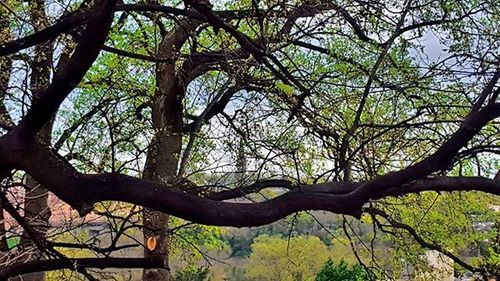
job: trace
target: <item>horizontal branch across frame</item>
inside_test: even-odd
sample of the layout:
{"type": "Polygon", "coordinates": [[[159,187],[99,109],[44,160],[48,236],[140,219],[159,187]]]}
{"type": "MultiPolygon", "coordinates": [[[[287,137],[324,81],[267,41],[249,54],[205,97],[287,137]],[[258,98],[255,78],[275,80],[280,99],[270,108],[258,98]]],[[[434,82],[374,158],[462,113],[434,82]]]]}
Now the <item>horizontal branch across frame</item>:
{"type": "Polygon", "coordinates": [[[8,266],[0,269],[0,280],[2,281],[19,275],[37,272],[58,270],[63,269],[67,269],[78,270],[92,268],[100,269],[117,268],[144,268],[148,269],[155,268],[166,268],[165,266],[164,259],[158,257],[154,258],[123,258],[107,257],[105,258],[88,258],[60,259],[40,260],[14,264],[8,266]]]}

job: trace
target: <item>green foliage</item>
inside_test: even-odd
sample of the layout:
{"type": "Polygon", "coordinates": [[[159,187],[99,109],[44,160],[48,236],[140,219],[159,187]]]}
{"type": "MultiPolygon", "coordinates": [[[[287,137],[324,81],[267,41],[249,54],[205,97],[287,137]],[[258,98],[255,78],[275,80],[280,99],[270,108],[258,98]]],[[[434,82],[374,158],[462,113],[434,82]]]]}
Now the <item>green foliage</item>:
{"type": "Polygon", "coordinates": [[[277,87],[287,95],[292,96],[295,90],[293,87],[293,86],[283,83],[277,83],[277,87]]]}
{"type": "MultiPolygon", "coordinates": [[[[182,272],[186,271],[185,274],[192,273],[200,273],[204,267],[199,268],[196,266],[203,261],[207,252],[209,252],[217,255],[227,253],[229,249],[227,242],[223,239],[223,235],[226,233],[226,229],[219,227],[201,225],[195,224],[191,225],[186,223],[185,221],[175,217],[171,217],[170,224],[170,229],[172,229],[172,234],[170,237],[170,256],[169,261],[172,266],[182,272]]],[[[209,272],[210,267],[206,267],[207,272],[209,272]]]]}
{"type": "Polygon", "coordinates": [[[249,279],[246,276],[246,272],[245,268],[236,267],[232,267],[227,275],[228,276],[227,280],[236,281],[245,281],[249,279]]]}
{"type": "Polygon", "coordinates": [[[310,235],[312,234],[318,237],[328,246],[331,238],[329,234],[321,231],[323,229],[317,224],[316,224],[312,217],[305,213],[299,213],[288,217],[280,221],[259,227],[248,229],[233,229],[224,234],[223,239],[227,242],[231,249],[231,257],[246,257],[250,255],[251,251],[251,246],[255,238],[261,235],[276,236],[285,236],[291,233],[295,235],[310,235]]]}
{"type": "Polygon", "coordinates": [[[336,264],[330,259],[328,260],[321,269],[316,276],[315,281],[362,281],[375,280],[372,274],[368,273],[360,264],[356,264],[351,267],[343,260],[340,261],[340,263],[336,264]]]}
{"type": "Polygon", "coordinates": [[[482,266],[489,269],[489,271],[496,274],[500,274],[500,252],[498,252],[498,248],[500,245],[497,244],[497,249],[491,247],[486,250],[488,251],[487,258],[482,262],[482,266]]]}
{"type": "Polygon", "coordinates": [[[246,257],[250,255],[251,251],[251,245],[253,238],[252,236],[230,235],[229,235],[225,237],[225,238],[231,248],[231,256],[236,257],[246,257]]]}
{"type": "Polygon", "coordinates": [[[204,281],[208,280],[209,274],[209,269],[210,268],[206,267],[189,266],[184,269],[178,271],[174,274],[173,281],[204,281]]]}
{"type": "MultiPolygon", "coordinates": [[[[498,214],[490,207],[495,204],[496,198],[477,192],[442,194],[426,192],[419,195],[410,195],[403,198],[386,200],[392,203],[390,209],[386,204],[384,207],[392,217],[413,228],[421,238],[431,244],[440,245],[455,254],[463,257],[467,256],[459,253],[466,253],[474,247],[481,250],[476,252],[481,256],[470,259],[477,265],[495,270],[494,262],[487,262],[495,257],[486,250],[495,246],[497,236],[497,231],[495,227],[485,227],[490,223],[494,222],[498,214]]],[[[424,256],[425,250],[416,242],[414,238],[405,231],[400,229],[393,229],[392,235],[384,236],[395,251],[395,261],[402,260],[425,272],[428,266],[424,256]]]]}
{"type": "Polygon", "coordinates": [[[314,280],[314,276],[319,270],[321,266],[328,258],[328,250],[318,237],[312,236],[299,236],[286,239],[263,235],[256,238],[252,247],[252,252],[249,258],[250,261],[246,269],[248,278],[252,280],[288,281],[301,280],[305,281],[310,280],[314,280]]]}

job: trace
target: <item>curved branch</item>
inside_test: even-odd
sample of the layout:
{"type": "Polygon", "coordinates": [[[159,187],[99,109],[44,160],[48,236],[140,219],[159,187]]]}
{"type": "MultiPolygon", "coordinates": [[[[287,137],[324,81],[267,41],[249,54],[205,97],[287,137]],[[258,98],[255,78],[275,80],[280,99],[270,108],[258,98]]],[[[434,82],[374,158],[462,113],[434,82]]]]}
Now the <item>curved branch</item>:
{"type": "Polygon", "coordinates": [[[113,10],[116,0],[108,0],[95,7],[97,11],[89,21],[82,37],[73,54],[67,63],[56,72],[51,85],[40,94],[41,98],[35,103],[31,107],[27,114],[12,132],[23,137],[30,137],[36,134],[40,129],[51,117],[57,110],[66,97],[78,84],[82,79],[97,57],[106,39],[111,26],[113,15],[113,10]]]}
{"type": "MultiPolygon", "coordinates": [[[[451,177],[441,176],[439,177],[430,177],[415,181],[409,184],[387,188],[384,192],[373,197],[373,199],[378,199],[391,196],[393,197],[400,196],[428,191],[445,192],[466,191],[470,191],[474,190],[492,194],[500,195],[500,180],[491,179],[482,177],[451,177]]],[[[250,194],[255,193],[267,188],[280,188],[287,189],[291,192],[314,193],[321,193],[333,195],[338,194],[347,194],[354,191],[365,183],[359,182],[330,182],[318,184],[295,186],[292,182],[282,179],[276,179],[274,180],[266,180],[258,181],[250,185],[235,189],[222,191],[204,196],[209,199],[220,201],[242,197],[250,194]]]]}
{"type": "MultiPolygon", "coordinates": [[[[413,165],[399,171],[390,173],[376,178],[352,192],[355,199],[360,200],[359,205],[383,192],[390,187],[403,185],[424,177],[434,172],[448,167],[461,148],[465,146],[488,122],[500,116],[500,104],[489,104],[481,110],[473,110],[463,122],[458,130],[432,154],[421,161],[413,165]]],[[[481,94],[477,104],[484,101],[483,97],[487,96],[492,92],[493,87],[500,77],[500,71],[497,71],[481,94]]]]}
{"type": "Polygon", "coordinates": [[[76,12],[69,15],[63,18],[58,22],[53,25],[46,28],[35,33],[19,39],[2,44],[0,44],[0,56],[4,56],[15,53],[19,51],[36,45],[54,39],[61,34],[67,32],[73,28],[80,26],[86,23],[94,12],[93,8],[92,10],[76,12]]]}
{"type": "Polygon", "coordinates": [[[281,188],[289,190],[290,192],[305,193],[321,193],[334,195],[335,194],[346,194],[354,190],[360,185],[360,183],[338,182],[331,182],[318,184],[297,186],[292,183],[291,181],[283,179],[273,179],[269,180],[264,180],[258,181],[250,185],[235,189],[222,191],[210,194],[205,197],[206,198],[219,201],[237,198],[254,193],[256,193],[267,188],[281,188]]]}
{"type": "Polygon", "coordinates": [[[258,181],[250,185],[235,189],[221,191],[207,195],[205,198],[213,200],[221,201],[231,199],[242,197],[246,195],[258,192],[266,188],[272,188],[270,187],[279,188],[290,189],[294,186],[289,180],[279,179],[274,180],[266,180],[258,181]]]}
{"type": "MultiPolygon", "coordinates": [[[[239,203],[223,202],[199,197],[182,191],[178,188],[119,174],[80,174],[64,159],[51,149],[37,140],[24,138],[12,133],[0,138],[0,165],[23,169],[63,200],[83,214],[91,210],[94,203],[110,200],[122,201],[150,208],[201,224],[225,226],[255,226],[267,224],[299,211],[310,210],[323,210],[360,217],[362,205],[370,200],[388,196],[396,196],[428,190],[440,191],[471,190],[479,190],[500,195],[498,182],[492,183],[482,178],[456,179],[443,178],[431,179],[425,177],[434,172],[447,167],[460,149],[468,143],[487,123],[500,115],[500,103],[488,103],[485,107],[480,107],[491,93],[500,76],[499,70],[484,89],[473,110],[454,134],[431,155],[418,163],[400,171],[391,173],[360,184],[337,189],[332,188],[339,183],[304,186],[268,201],[255,203],[239,203]]],[[[99,38],[104,42],[105,34],[101,34],[99,38]]],[[[35,121],[25,117],[24,122],[35,121]]],[[[27,123],[28,128],[35,126],[27,123]]],[[[219,194],[219,199],[226,197],[219,194]]],[[[36,103],[35,109],[41,105],[36,103]]],[[[99,49],[93,44],[94,50],[99,49]]]]}
{"type": "Polygon", "coordinates": [[[51,149],[35,140],[26,144],[18,142],[16,136],[8,135],[0,138],[0,156],[3,165],[24,169],[41,183],[48,187],[60,198],[83,214],[91,210],[94,203],[109,200],[123,201],[147,207],[198,223],[211,225],[240,226],[256,226],[273,222],[293,213],[306,210],[323,210],[359,217],[361,213],[361,206],[370,200],[387,196],[396,196],[428,190],[443,191],[466,190],[479,190],[500,195],[500,188],[497,181],[480,178],[457,178],[453,179],[447,178],[423,179],[417,182],[407,183],[425,176],[420,174],[432,170],[449,161],[452,156],[490,120],[496,117],[500,112],[500,104],[494,104],[470,115],[459,130],[435,153],[420,163],[398,172],[392,173],[362,184],[352,190],[348,188],[341,192],[332,188],[336,183],[328,183],[303,187],[270,200],[252,204],[223,202],[198,197],[175,188],[169,188],[158,183],[118,174],[101,174],[87,175],[79,173],[64,159],[51,149]],[[329,194],[328,191],[336,191],[340,193],[329,194]]]}
{"type": "MultiPolygon", "coordinates": [[[[335,182],[301,187],[270,200],[256,203],[244,203],[222,202],[205,198],[201,198],[182,191],[178,188],[119,174],[80,174],[65,160],[44,145],[35,141],[26,147],[10,150],[14,145],[5,142],[9,138],[0,138],[0,155],[3,161],[27,171],[40,182],[47,186],[60,198],[83,214],[91,210],[94,203],[111,200],[126,202],[150,208],[201,224],[225,226],[255,226],[267,224],[299,211],[310,210],[322,210],[359,217],[361,213],[361,205],[367,201],[360,201],[356,191],[371,183],[344,185],[335,182]],[[6,150],[10,151],[10,157],[6,157],[6,150]]],[[[370,190],[369,197],[396,196],[429,190],[439,191],[478,190],[500,195],[500,185],[497,181],[481,178],[437,178],[416,182],[412,185],[402,186],[395,185],[385,186],[384,192],[377,192],[370,190]]],[[[219,194],[217,199],[222,199],[226,194],[219,194]]]]}
{"type": "Polygon", "coordinates": [[[377,199],[390,196],[400,196],[408,194],[424,192],[425,191],[449,192],[460,191],[480,191],[492,194],[500,195],[500,181],[482,177],[449,177],[442,176],[438,177],[430,177],[415,181],[409,184],[400,187],[387,189],[372,199],[377,199]]]}

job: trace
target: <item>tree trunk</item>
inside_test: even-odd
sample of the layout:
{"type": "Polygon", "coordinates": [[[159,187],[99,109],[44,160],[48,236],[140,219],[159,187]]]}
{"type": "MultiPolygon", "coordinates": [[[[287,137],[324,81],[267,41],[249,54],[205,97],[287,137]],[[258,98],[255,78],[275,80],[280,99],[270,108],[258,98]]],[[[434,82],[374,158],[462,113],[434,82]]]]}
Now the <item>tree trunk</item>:
{"type": "MultiPolygon", "coordinates": [[[[153,102],[152,116],[153,126],[155,132],[155,138],[149,148],[143,177],[149,179],[168,184],[174,184],[177,179],[177,173],[182,142],[182,100],[185,93],[185,89],[179,82],[175,74],[175,63],[158,63],[156,67],[156,90],[153,102]]],[[[145,208],[144,213],[144,241],[154,237],[157,242],[156,248],[152,251],[145,249],[144,257],[156,256],[160,256],[165,258],[166,265],[168,265],[168,255],[169,251],[168,238],[168,231],[169,215],[145,208]]],[[[143,271],[143,280],[148,281],[169,280],[169,272],[165,269],[148,269],[143,271]]]]}
{"type": "MultiPolygon", "coordinates": [[[[10,80],[12,65],[12,59],[8,56],[0,57],[0,125],[7,126],[13,125],[4,103],[4,99],[8,88],[8,86],[10,80]]],[[[0,6],[0,42],[7,42],[11,39],[11,35],[9,25],[9,21],[8,12],[5,7],[0,6]]],[[[3,208],[0,205],[0,263],[3,262],[4,253],[8,251],[8,248],[6,232],[6,226],[4,218],[3,208]]],[[[0,183],[4,180],[3,176],[0,176],[0,183]]]]}
{"type": "MultiPolygon", "coordinates": [[[[48,203],[48,190],[42,186],[32,177],[28,175],[26,181],[25,206],[25,219],[30,226],[35,230],[40,237],[44,237],[49,228],[49,220],[51,213],[48,203]]],[[[35,47],[33,60],[31,64],[30,89],[33,96],[33,103],[36,103],[40,96],[41,91],[49,85],[52,61],[53,46],[51,42],[38,45],[35,47]]],[[[30,20],[36,32],[48,26],[48,22],[45,11],[45,5],[44,0],[38,0],[30,2],[30,20]]],[[[50,146],[52,133],[53,118],[48,123],[44,125],[38,135],[38,139],[50,146]]],[[[35,248],[31,239],[26,233],[23,233],[21,240],[24,249],[33,251],[32,255],[28,255],[29,259],[36,259],[40,258],[41,254],[33,248],[35,248]]],[[[22,280],[29,281],[44,280],[44,272],[23,275],[22,280]]]]}
{"type": "MultiPolygon", "coordinates": [[[[0,124],[5,125],[12,126],[12,121],[10,117],[4,104],[4,99],[7,91],[12,69],[12,58],[9,56],[0,57],[0,124]]],[[[11,40],[11,33],[9,25],[10,24],[8,14],[8,10],[4,7],[0,5],[0,42],[7,42],[11,40]]],[[[4,180],[1,177],[0,180],[4,180]]]]}

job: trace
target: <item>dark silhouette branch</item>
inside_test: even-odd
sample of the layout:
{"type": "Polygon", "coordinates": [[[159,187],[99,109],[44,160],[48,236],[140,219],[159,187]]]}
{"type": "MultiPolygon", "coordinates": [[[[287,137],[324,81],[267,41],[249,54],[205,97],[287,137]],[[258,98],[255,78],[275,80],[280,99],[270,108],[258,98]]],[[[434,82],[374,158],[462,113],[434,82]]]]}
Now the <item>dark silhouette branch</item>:
{"type": "Polygon", "coordinates": [[[103,46],[103,50],[120,56],[137,59],[152,62],[166,62],[171,63],[173,60],[170,58],[163,59],[146,55],[134,53],[119,49],[109,46],[103,46]]]}
{"type": "MultiPolygon", "coordinates": [[[[41,144],[34,141],[28,146],[15,151],[22,153],[14,153],[10,152],[12,165],[26,170],[40,182],[49,187],[57,196],[70,204],[79,211],[82,215],[91,210],[94,203],[110,200],[121,201],[147,207],[194,222],[211,225],[244,226],[252,226],[263,225],[280,219],[297,211],[310,210],[323,210],[355,216],[360,216],[361,206],[369,200],[387,196],[401,196],[405,194],[431,190],[437,191],[474,190],[479,190],[493,194],[500,195],[500,186],[496,181],[480,178],[438,178],[407,185],[405,179],[395,178],[392,185],[388,183],[383,186],[375,185],[377,189],[363,189],[367,186],[381,183],[377,179],[364,183],[353,189],[348,188],[335,190],[339,183],[327,183],[319,185],[304,186],[294,192],[289,192],[270,200],[257,203],[238,203],[222,202],[199,197],[182,191],[174,187],[168,188],[158,183],[118,174],[82,174],[75,171],[73,167],[53,151],[41,144]],[[359,197],[360,192],[366,197],[359,197]],[[59,171],[53,174],[49,171],[59,171]]],[[[4,144],[5,138],[0,138],[0,147],[12,147],[4,144]]],[[[5,160],[6,151],[0,148],[0,155],[5,160]]],[[[221,194],[218,199],[224,199],[221,194]]]]}
{"type": "Polygon", "coordinates": [[[69,59],[55,74],[52,83],[40,94],[41,98],[34,104],[31,107],[27,114],[13,131],[19,135],[30,137],[35,135],[57,110],[63,101],[82,79],[97,57],[106,39],[111,26],[113,15],[115,0],[107,0],[96,7],[96,11],[88,23],[78,45],[77,45],[73,54],[69,59]]]}
{"type": "Polygon", "coordinates": [[[66,16],[61,19],[56,23],[40,31],[22,38],[2,44],[0,44],[0,56],[4,56],[15,53],[24,49],[29,48],[34,46],[54,39],[60,35],[60,34],[69,32],[72,29],[79,26],[84,25],[95,11],[93,8],[92,10],[82,11],[78,11],[66,16]]]}
{"type": "Polygon", "coordinates": [[[0,269],[0,280],[7,280],[8,278],[30,273],[45,271],[50,271],[64,269],[68,269],[78,271],[89,268],[103,269],[114,268],[144,268],[148,269],[153,268],[166,268],[163,259],[157,257],[149,258],[118,258],[108,257],[106,258],[86,258],[64,259],[57,259],[45,260],[31,261],[24,263],[13,264],[0,269]]]}
{"type": "MultiPolygon", "coordinates": [[[[402,170],[378,177],[353,191],[353,196],[363,202],[369,199],[374,194],[381,192],[389,186],[397,186],[405,184],[426,176],[432,173],[448,167],[461,148],[462,148],[490,121],[500,116],[500,104],[490,104],[480,110],[473,110],[463,122],[458,130],[432,154],[419,162],[402,170]]],[[[483,101],[482,97],[485,97],[492,93],[493,87],[500,77],[500,71],[497,71],[483,91],[476,105],[483,101]]]]}
{"type": "MultiPolygon", "coordinates": [[[[401,186],[387,188],[384,192],[374,196],[373,199],[377,199],[390,196],[401,196],[428,191],[452,192],[457,191],[467,191],[474,190],[494,194],[500,194],[500,181],[482,177],[448,177],[444,176],[434,177],[432,176],[427,178],[417,180],[409,184],[401,186]]],[[[267,188],[282,188],[290,192],[313,193],[322,193],[334,195],[337,194],[347,194],[354,191],[365,183],[356,182],[332,182],[317,184],[297,186],[288,180],[280,179],[274,180],[266,180],[258,181],[250,185],[239,188],[226,190],[206,195],[205,198],[222,201],[246,196],[250,194],[259,192],[267,188]]]]}

